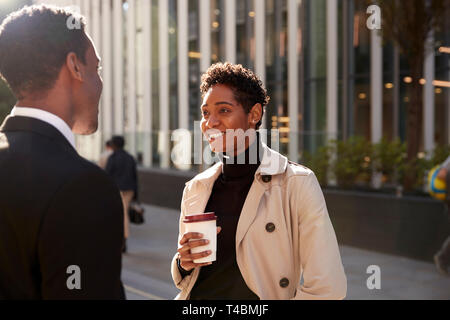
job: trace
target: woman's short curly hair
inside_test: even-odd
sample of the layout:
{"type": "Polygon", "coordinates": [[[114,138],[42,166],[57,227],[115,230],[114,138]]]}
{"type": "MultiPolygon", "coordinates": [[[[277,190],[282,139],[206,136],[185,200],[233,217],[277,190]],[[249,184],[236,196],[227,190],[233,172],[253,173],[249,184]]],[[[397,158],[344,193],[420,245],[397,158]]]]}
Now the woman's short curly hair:
{"type": "MultiPolygon", "coordinates": [[[[226,62],[228,63],[217,63],[210,66],[206,72],[202,75],[200,88],[203,98],[210,88],[219,84],[228,86],[233,90],[236,101],[242,105],[246,113],[249,113],[254,105],[258,103],[262,105],[262,116],[264,113],[264,108],[269,102],[270,98],[267,93],[267,91],[262,82],[252,71],[239,64],[233,64],[226,62]]],[[[258,128],[261,124],[261,120],[257,123],[256,128],[258,128]]]]}

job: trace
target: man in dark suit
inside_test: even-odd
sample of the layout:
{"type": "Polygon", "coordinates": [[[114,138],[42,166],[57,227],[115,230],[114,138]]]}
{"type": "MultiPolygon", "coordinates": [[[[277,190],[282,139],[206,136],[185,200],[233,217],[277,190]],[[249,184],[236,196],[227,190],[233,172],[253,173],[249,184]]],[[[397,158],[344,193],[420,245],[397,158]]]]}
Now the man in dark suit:
{"type": "Polygon", "coordinates": [[[125,299],[121,278],[121,251],[123,236],[123,210],[119,191],[111,178],[95,165],[79,156],[75,150],[73,133],[82,134],[93,134],[98,128],[98,105],[102,89],[102,81],[98,73],[100,59],[90,38],[84,31],[85,24],[83,18],[77,16],[81,28],[69,28],[67,21],[74,18],[75,13],[59,8],[40,5],[25,8],[10,15],[0,27],[0,73],[18,99],[17,104],[0,128],[0,299],[125,299]]]}
{"type": "Polygon", "coordinates": [[[137,173],[135,160],[129,153],[124,150],[125,142],[124,138],[121,136],[114,136],[111,141],[113,152],[108,158],[105,171],[112,177],[119,189],[121,194],[124,210],[124,243],[123,252],[126,252],[126,240],[129,235],[128,210],[131,200],[137,197],[137,173]]]}

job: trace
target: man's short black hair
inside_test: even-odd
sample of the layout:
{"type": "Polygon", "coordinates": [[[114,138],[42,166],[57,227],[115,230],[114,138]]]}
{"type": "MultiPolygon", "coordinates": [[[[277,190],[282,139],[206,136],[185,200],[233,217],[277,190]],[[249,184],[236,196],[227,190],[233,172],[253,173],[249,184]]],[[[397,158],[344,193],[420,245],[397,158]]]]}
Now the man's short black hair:
{"type": "Polygon", "coordinates": [[[15,95],[19,100],[24,98],[25,94],[44,93],[53,87],[61,69],[64,64],[69,53],[74,52],[83,64],[86,64],[86,52],[89,47],[89,41],[85,31],[85,19],[75,12],[55,6],[43,5],[24,6],[25,7],[8,15],[0,27],[0,75],[8,84],[15,95]]]}
{"type": "MultiPolygon", "coordinates": [[[[202,75],[200,88],[203,98],[210,88],[219,84],[228,86],[233,90],[236,101],[242,105],[246,113],[249,113],[255,104],[260,103],[262,107],[262,116],[264,113],[264,107],[269,103],[270,99],[262,82],[251,70],[246,68],[239,64],[231,64],[227,62],[225,63],[217,63],[210,66],[206,72],[202,75]]],[[[255,127],[258,128],[261,124],[260,120],[255,127]]]]}
{"type": "Polygon", "coordinates": [[[119,149],[123,149],[124,148],[125,142],[124,138],[121,136],[113,136],[111,140],[110,140],[113,146],[119,149]]]}

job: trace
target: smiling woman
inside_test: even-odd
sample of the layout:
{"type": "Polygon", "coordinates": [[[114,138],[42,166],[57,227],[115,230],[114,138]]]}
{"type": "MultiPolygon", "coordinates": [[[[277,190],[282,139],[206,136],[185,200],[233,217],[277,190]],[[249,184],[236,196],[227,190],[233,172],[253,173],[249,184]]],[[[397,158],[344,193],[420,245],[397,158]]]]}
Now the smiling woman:
{"type": "Polygon", "coordinates": [[[177,252],[172,261],[172,276],[175,284],[181,291],[177,299],[203,300],[214,299],[218,300],[295,299],[341,299],[345,297],[347,284],[334,231],[320,186],[313,172],[307,168],[292,162],[263,143],[258,131],[269,97],[262,81],[250,70],[238,65],[227,63],[218,63],[211,66],[202,77],[201,129],[212,150],[219,153],[220,162],[195,177],[186,184],[182,197],[177,252]],[[214,213],[219,225],[217,238],[186,225],[185,217],[205,213],[214,213]],[[204,246],[210,243],[217,243],[214,262],[197,263],[214,253],[204,246]],[[299,281],[303,275],[303,284],[299,281]]]}

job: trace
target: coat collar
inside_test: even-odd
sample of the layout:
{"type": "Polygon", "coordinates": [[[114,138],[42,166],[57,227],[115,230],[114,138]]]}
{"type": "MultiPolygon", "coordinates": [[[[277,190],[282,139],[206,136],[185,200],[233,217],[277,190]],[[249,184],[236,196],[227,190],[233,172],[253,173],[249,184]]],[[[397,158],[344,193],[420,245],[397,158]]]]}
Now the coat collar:
{"type": "MultiPolygon", "coordinates": [[[[263,149],[263,157],[260,165],[255,173],[255,180],[259,181],[259,176],[270,175],[276,175],[284,173],[286,171],[288,160],[286,157],[271,149],[264,143],[262,143],[263,149]]],[[[222,171],[222,162],[218,162],[210,168],[199,174],[191,180],[185,183],[188,184],[200,183],[208,188],[212,188],[212,186],[215,181],[219,176],[222,171]]]]}

